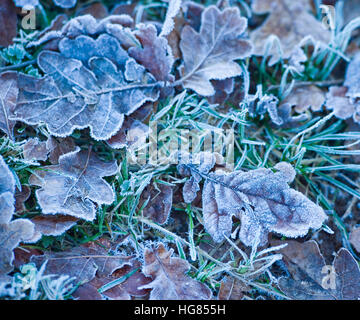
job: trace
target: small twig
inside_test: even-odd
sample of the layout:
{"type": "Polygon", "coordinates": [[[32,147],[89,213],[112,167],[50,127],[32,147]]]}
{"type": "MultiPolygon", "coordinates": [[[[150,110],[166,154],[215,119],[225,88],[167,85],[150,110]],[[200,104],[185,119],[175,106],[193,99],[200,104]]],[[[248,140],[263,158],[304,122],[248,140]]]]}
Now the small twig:
{"type": "MultiPolygon", "coordinates": [[[[299,81],[294,83],[293,87],[300,87],[304,86],[313,85],[321,87],[327,87],[329,86],[342,84],[344,81],[344,79],[333,79],[335,80],[319,81],[313,81],[315,82],[307,81],[299,81]]],[[[269,91],[280,88],[280,85],[271,85],[267,90],[269,91]]]]}
{"type": "Polygon", "coordinates": [[[22,68],[35,63],[36,61],[36,59],[32,59],[34,60],[30,60],[16,65],[12,65],[0,68],[0,72],[22,68]]]}

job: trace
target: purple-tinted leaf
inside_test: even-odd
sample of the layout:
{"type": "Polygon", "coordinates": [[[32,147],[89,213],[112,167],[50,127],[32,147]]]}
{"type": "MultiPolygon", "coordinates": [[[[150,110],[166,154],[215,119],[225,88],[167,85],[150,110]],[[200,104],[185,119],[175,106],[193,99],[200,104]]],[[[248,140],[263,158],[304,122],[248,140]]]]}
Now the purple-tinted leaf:
{"type": "Polygon", "coordinates": [[[282,291],[293,299],[308,300],[358,300],[360,296],[360,272],[358,264],[347,249],[341,248],[337,253],[332,265],[327,266],[318,246],[315,241],[309,241],[304,243],[300,243],[295,241],[288,241],[288,246],[280,250],[284,257],[284,261],[293,278],[287,277],[283,277],[279,279],[279,284],[282,291]]]}
{"type": "Polygon", "coordinates": [[[59,215],[51,216],[42,216],[37,216],[31,219],[31,221],[35,226],[35,231],[33,236],[31,240],[26,241],[32,243],[36,242],[41,239],[42,235],[51,236],[57,236],[61,235],[75,225],[78,219],[70,216],[63,216],[59,215]]]}
{"type": "Polygon", "coordinates": [[[281,44],[282,54],[276,44],[271,47],[268,53],[271,58],[268,65],[272,65],[281,59],[289,59],[293,54],[298,55],[298,46],[305,37],[310,36],[316,41],[322,42],[326,44],[330,41],[330,31],[308,11],[312,11],[311,1],[307,0],[296,1],[288,0],[256,0],[252,2],[253,13],[261,14],[270,13],[268,17],[262,25],[251,33],[251,39],[254,45],[254,49],[253,53],[256,55],[264,55],[267,41],[272,34],[278,38],[281,44]]]}
{"type": "Polygon", "coordinates": [[[0,46],[6,47],[13,43],[13,39],[17,34],[17,18],[16,9],[14,4],[12,0],[2,0],[0,8],[0,25],[2,26],[0,30],[0,46]]]}
{"type": "Polygon", "coordinates": [[[151,184],[145,188],[142,194],[139,202],[139,206],[142,207],[146,200],[148,201],[147,205],[143,208],[142,215],[161,225],[166,223],[168,219],[171,210],[173,197],[173,191],[172,187],[162,184],[158,184],[155,188],[154,184],[151,184]]]}
{"type": "Polygon", "coordinates": [[[142,47],[133,47],[129,49],[129,53],[135,60],[148,69],[157,80],[162,81],[168,81],[172,79],[172,76],[170,74],[173,63],[173,57],[169,53],[167,40],[163,37],[158,37],[156,29],[153,25],[149,24],[150,25],[140,25],[139,30],[135,31],[135,35],[141,43],[142,47]]]}

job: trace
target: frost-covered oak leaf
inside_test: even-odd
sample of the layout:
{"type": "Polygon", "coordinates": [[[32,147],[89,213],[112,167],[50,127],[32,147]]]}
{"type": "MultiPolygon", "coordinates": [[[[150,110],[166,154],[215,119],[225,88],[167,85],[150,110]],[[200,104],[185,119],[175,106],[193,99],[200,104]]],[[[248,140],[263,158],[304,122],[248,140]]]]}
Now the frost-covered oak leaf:
{"type": "Polygon", "coordinates": [[[229,236],[232,230],[232,217],[235,216],[241,219],[240,239],[245,245],[252,246],[259,240],[261,244],[266,244],[268,232],[275,232],[288,237],[297,237],[304,236],[310,228],[319,229],[327,217],[322,208],[314,203],[301,193],[289,187],[295,176],[295,171],[290,164],[282,162],[273,167],[278,171],[274,172],[270,169],[260,168],[248,172],[236,171],[231,173],[215,172],[204,174],[194,167],[191,168],[205,180],[202,193],[202,204],[205,230],[211,235],[215,242],[219,242],[224,239],[224,235],[229,236]]]}
{"type": "Polygon", "coordinates": [[[157,36],[157,31],[154,25],[147,25],[141,24],[138,30],[135,31],[135,35],[140,42],[142,47],[133,47],[129,49],[129,55],[142,65],[147,68],[156,79],[160,81],[168,81],[174,78],[170,74],[173,63],[173,58],[169,51],[168,43],[166,38],[157,36]]]}
{"type": "Polygon", "coordinates": [[[210,6],[203,11],[202,16],[200,31],[199,33],[189,26],[184,27],[181,34],[180,48],[182,53],[184,62],[181,70],[183,87],[192,89],[202,96],[214,96],[215,90],[210,80],[221,80],[241,75],[242,73],[240,66],[234,60],[247,58],[250,54],[252,49],[251,43],[245,39],[245,31],[247,27],[247,19],[240,16],[239,8],[227,8],[221,12],[216,6],[210,6]]]}
{"type": "Polygon", "coordinates": [[[347,249],[342,248],[337,252],[332,265],[326,265],[324,257],[321,253],[318,244],[313,240],[301,243],[294,241],[286,241],[289,245],[281,250],[285,264],[293,277],[281,277],[279,280],[279,285],[282,291],[291,298],[298,300],[358,300],[360,297],[360,269],[355,259],[347,249]]]}
{"type": "Polygon", "coordinates": [[[76,151],[60,156],[58,165],[46,166],[29,177],[29,182],[33,185],[42,187],[36,191],[36,196],[43,214],[59,214],[68,215],[90,221],[94,220],[96,210],[95,203],[99,205],[104,204],[111,204],[114,199],[114,193],[111,187],[102,177],[114,175],[117,171],[117,164],[114,162],[103,162],[91,151],[81,150],[78,148],[76,151]]]}
{"type": "Polygon", "coordinates": [[[266,50],[266,43],[270,36],[274,35],[278,38],[281,44],[282,55],[275,44],[268,53],[272,57],[269,63],[271,65],[277,62],[280,58],[289,59],[298,50],[298,46],[306,36],[311,36],[313,40],[322,42],[326,44],[330,41],[330,33],[323,24],[314,17],[311,13],[312,10],[310,0],[302,0],[298,1],[288,0],[256,0],[252,2],[253,13],[262,14],[269,13],[269,15],[263,24],[251,33],[250,37],[254,45],[254,49],[253,53],[256,55],[264,55],[266,50]]]}
{"type": "Polygon", "coordinates": [[[212,294],[210,289],[204,284],[184,274],[190,269],[190,265],[186,260],[172,256],[173,250],[167,250],[163,244],[159,243],[156,247],[146,248],[144,252],[144,265],[142,271],[147,276],[151,276],[153,280],[152,282],[140,288],[151,288],[150,300],[207,300],[211,298],[212,294]]]}
{"type": "Polygon", "coordinates": [[[69,135],[77,128],[84,128],[89,127],[91,136],[97,140],[105,140],[116,134],[121,127],[125,116],[132,113],[147,101],[156,101],[159,94],[159,88],[152,76],[145,72],[144,67],[140,66],[131,57],[119,69],[113,62],[106,58],[100,58],[94,57],[89,60],[89,68],[85,67],[80,60],[65,57],[57,52],[43,51],[38,55],[38,64],[47,76],[39,79],[26,75],[19,75],[19,85],[20,89],[18,101],[14,114],[14,118],[31,125],[35,125],[44,122],[47,126],[50,133],[55,136],[64,137],[69,135]]]}
{"type": "Polygon", "coordinates": [[[16,72],[8,72],[0,74],[0,105],[1,103],[0,112],[0,129],[5,133],[11,138],[13,138],[13,130],[15,125],[15,121],[10,120],[10,115],[11,116],[16,106],[16,102],[18,93],[17,76],[16,72]]]}

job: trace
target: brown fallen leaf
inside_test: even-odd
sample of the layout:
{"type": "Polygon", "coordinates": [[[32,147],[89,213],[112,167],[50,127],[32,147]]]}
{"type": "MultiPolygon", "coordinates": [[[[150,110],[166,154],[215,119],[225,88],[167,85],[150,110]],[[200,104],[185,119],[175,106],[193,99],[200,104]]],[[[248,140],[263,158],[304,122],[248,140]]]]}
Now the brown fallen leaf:
{"type": "Polygon", "coordinates": [[[156,246],[152,246],[151,248],[146,248],[144,252],[144,265],[142,271],[147,276],[151,276],[153,280],[152,282],[140,288],[148,288],[152,289],[150,296],[150,300],[208,300],[211,298],[212,294],[211,290],[204,284],[184,274],[190,269],[190,264],[185,260],[176,257],[172,257],[173,251],[172,249],[168,250],[165,248],[164,244],[160,243],[156,246]]]}
{"type": "Polygon", "coordinates": [[[288,246],[279,251],[284,255],[284,261],[293,278],[287,277],[281,277],[279,280],[279,285],[281,289],[285,294],[294,299],[303,300],[358,300],[360,297],[360,270],[358,264],[351,254],[347,249],[341,248],[337,253],[332,264],[327,266],[316,242],[312,240],[303,243],[287,240],[288,246]]]}
{"type": "Polygon", "coordinates": [[[226,277],[221,283],[221,284],[218,295],[218,300],[241,300],[246,292],[250,290],[250,288],[244,283],[237,279],[226,277]]]}
{"type": "Polygon", "coordinates": [[[68,230],[75,225],[78,220],[76,218],[69,216],[56,215],[52,216],[46,215],[42,215],[34,217],[30,220],[35,226],[35,231],[32,238],[33,239],[26,241],[30,243],[34,243],[41,239],[42,235],[49,236],[58,236],[62,234],[68,230]]]}
{"type": "Polygon", "coordinates": [[[17,33],[17,17],[15,3],[11,0],[2,0],[0,7],[0,23],[1,27],[0,32],[0,46],[6,47],[13,43],[13,39],[17,33]]]}
{"type": "Polygon", "coordinates": [[[173,187],[158,183],[156,186],[153,184],[148,185],[144,190],[141,196],[139,203],[139,207],[142,207],[146,200],[148,201],[147,205],[143,209],[142,214],[146,217],[155,222],[161,225],[166,223],[169,217],[173,201],[173,187]]]}
{"type": "Polygon", "coordinates": [[[21,187],[21,191],[20,191],[17,189],[15,193],[15,211],[17,214],[21,214],[22,213],[26,210],[25,203],[29,198],[31,194],[31,190],[29,186],[23,185],[21,187]]]}
{"type": "Polygon", "coordinates": [[[253,54],[261,56],[265,54],[265,48],[266,40],[272,35],[277,36],[280,41],[283,53],[281,56],[278,49],[275,45],[270,50],[268,54],[272,56],[268,65],[273,65],[282,58],[288,60],[297,49],[299,44],[305,37],[310,36],[316,41],[320,41],[326,43],[330,42],[330,33],[321,22],[316,19],[311,13],[312,9],[310,1],[306,0],[295,1],[291,0],[256,0],[252,2],[252,9],[254,13],[261,14],[269,13],[268,17],[262,25],[251,33],[250,37],[254,45],[253,54]]]}

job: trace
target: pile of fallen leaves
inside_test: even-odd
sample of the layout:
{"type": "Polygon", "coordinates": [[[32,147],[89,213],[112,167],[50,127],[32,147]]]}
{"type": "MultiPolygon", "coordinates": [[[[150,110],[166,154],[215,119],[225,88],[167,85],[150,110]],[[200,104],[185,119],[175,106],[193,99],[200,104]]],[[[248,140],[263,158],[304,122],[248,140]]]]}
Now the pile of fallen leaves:
{"type": "Polygon", "coordinates": [[[4,27],[0,32],[0,132],[0,297],[6,299],[290,299],[360,299],[360,255],[359,201],[360,83],[359,17],[360,2],[355,0],[326,3],[321,8],[311,0],[275,0],[219,1],[211,5],[179,0],[149,4],[145,1],[125,3],[66,0],[1,0],[0,21],[4,27]],[[207,150],[191,155],[183,151],[176,153],[178,163],[130,163],[129,156],[145,147],[154,134],[153,121],[158,122],[158,130],[213,128],[235,130],[234,168],[229,168],[220,150],[207,150]],[[38,25],[35,30],[23,29],[24,15],[34,13],[38,25]],[[327,12],[326,20],[321,14],[320,8],[327,12]],[[33,6],[24,14],[21,8],[33,6]],[[336,16],[331,16],[331,8],[335,8],[336,16]],[[320,175],[330,170],[332,175],[320,175]]]}

